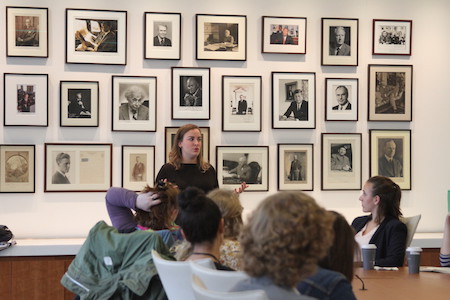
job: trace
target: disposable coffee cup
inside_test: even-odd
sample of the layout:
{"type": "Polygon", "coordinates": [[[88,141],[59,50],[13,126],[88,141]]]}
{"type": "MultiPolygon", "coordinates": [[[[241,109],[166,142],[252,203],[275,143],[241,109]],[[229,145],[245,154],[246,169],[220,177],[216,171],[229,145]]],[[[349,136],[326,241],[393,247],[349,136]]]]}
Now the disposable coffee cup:
{"type": "Polygon", "coordinates": [[[408,247],[406,251],[407,253],[408,268],[409,274],[414,274],[419,273],[420,265],[420,261],[422,249],[419,247],[408,247]]]}
{"type": "Polygon", "coordinates": [[[375,259],[376,254],[376,250],[377,248],[375,244],[369,244],[365,245],[362,245],[362,251],[363,269],[366,270],[370,270],[374,269],[375,259]]]}

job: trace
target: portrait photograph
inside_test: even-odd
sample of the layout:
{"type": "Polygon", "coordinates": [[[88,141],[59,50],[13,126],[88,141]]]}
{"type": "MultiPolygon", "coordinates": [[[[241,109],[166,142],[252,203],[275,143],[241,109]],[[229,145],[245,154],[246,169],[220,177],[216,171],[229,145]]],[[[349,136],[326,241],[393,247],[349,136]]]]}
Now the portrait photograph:
{"type": "Polygon", "coordinates": [[[369,65],[369,102],[368,121],[412,121],[412,89],[413,65],[369,65]]]}
{"type": "Polygon", "coordinates": [[[0,145],[0,193],[35,193],[35,145],[14,145],[6,144],[4,145],[0,145]]]}
{"type": "Polygon", "coordinates": [[[133,145],[122,145],[122,187],[135,191],[142,191],[144,187],[148,184],[152,187],[155,177],[155,170],[154,166],[155,160],[155,146],[133,145]]]}
{"type": "Polygon", "coordinates": [[[272,72],[272,128],[300,128],[311,129],[315,128],[315,110],[316,104],[315,81],[315,73],[297,72],[272,72]]]}
{"type": "Polygon", "coordinates": [[[295,190],[312,191],[314,186],[313,169],[313,144],[278,144],[278,190],[283,191],[295,190]]]}
{"type": "Polygon", "coordinates": [[[328,65],[357,66],[358,64],[358,19],[325,18],[322,18],[322,52],[321,65],[328,65]]]}
{"type": "Polygon", "coordinates": [[[98,127],[99,121],[99,111],[98,107],[99,103],[99,85],[98,81],[60,81],[60,126],[63,127],[98,127]]]}
{"type": "Polygon", "coordinates": [[[306,18],[296,17],[278,17],[262,16],[262,26],[263,30],[262,34],[263,38],[262,47],[262,53],[275,53],[298,54],[306,54],[306,18]]]}
{"type": "Polygon", "coordinates": [[[325,95],[325,121],[358,121],[358,78],[325,78],[325,86],[326,90],[325,95]]]}
{"type": "Polygon", "coordinates": [[[145,131],[152,132],[156,131],[156,96],[157,78],[152,76],[120,76],[112,75],[113,96],[112,107],[113,131],[145,131]]]}
{"type": "Polygon", "coordinates": [[[121,11],[99,10],[77,9],[66,9],[66,63],[106,64],[126,65],[127,20],[127,11],[121,11]]]}
{"type": "Polygon", "coordinates": [[[411,190],[411,130],[370,130],[370,176],[374,176],[378,175],[388,177],[398,184],[402,190],[411,190]]]}
{"type": "Polygon", "coordinates": [[[372,53],[375,55],[411,55],[412,29],[412,20],[397,20],[375,19],[373,21],[373,42],[372,53]]]}
{"type": "Polygon", "coordinates": [[[247,52],[247,36],[246,38],[247,31],[246,26],[247,21],[246,16],[240,15],[215,15],[197,14],[196,17],[196,59],[201,60],[236,60],[245,61],[247,52]]]}
{"type": "Polygon", "coordinates": [[[147,59],[168,59],[179,60],[181,56],[181,13],[168,13],[144,12],[145,22],[145,29],[144,58],[147,59]]]}
{"type": "Polygon", "coordinates": [[[261,131],[261,95],[262,89],[261,80],[262,82],[261,76],[222,76],[222,131],[261,131]]]}
{"type": "MultiPolygon", "coordinates": [[[[202,145],[200,152],[203,157],[204,161],[209,161],[210,159],[210,127],[199,127],[201,131],[202,145]]],[[[165,163],[169,163],[169,155],[173,146],[176,133],[178,131],[179,127],[165,127],[165,163]]]]}

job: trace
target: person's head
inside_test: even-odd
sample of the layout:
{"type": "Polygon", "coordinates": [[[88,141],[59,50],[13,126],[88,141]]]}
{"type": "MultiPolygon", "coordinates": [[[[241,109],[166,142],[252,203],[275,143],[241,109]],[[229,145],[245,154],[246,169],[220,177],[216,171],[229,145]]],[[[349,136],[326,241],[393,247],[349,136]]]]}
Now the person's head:
{"type": "Polygon", "coordinates": [[[298,103],[300,103],[302,100],[302,91],[300,89],[296,89],[294,92],[294,100],[298,103]]]}
{"type": "Polygon", "coordinates": [[[339,105],[345,105],[348,101],[348,90],[346,86],[338,86],[336,89],[336,99],[339,105]]]}
{"type": "Polygon", "coordinates": [[[382,32],[382,36],[385,37],[387,37],[387,32],[383,30],[382,32]]]}
{"type": "Polygon", "coordinates": [[[104,21],[100,23],[101,29],[101,30],[105,32],[109,32],[111,30],[112,26],[110,21],[104,21]]]}
{"type": "Polygon", "coordinates": [[[240,95],[240,100],[244,100],[245,98],[245,96],[244,95],[240,95]]]}
{"type": "Polygon", "coordinates": [[[82,93],[81,92],[77,92],[76,95],[76,100],[78,101],[82,100],[82,93]]]}
{"type": "Polygon", "coordinates": [[[167,34],[167,26],[162,24],[158,25],[158,34],[160,38],[165,38],[167,34]]]}
{"type": "Polygon", "coordinates": [[[333,235],[332,226],[333,218],[327,211],[318,205],[313,198],[301,192],[280,192],[268,197],[259,204],[244,227],[240,239],[243,255],[243,270],[253,277],[268,276],[276,284],[280,286],[292,287],[302,279],[310,275],[314,272],[317,263],[325,254],[332,241],[333,235]]]}
{"type": "Polygon", "coordinates": [[[226,239],[237,240],[240,233],[243,225],[242,214],[243,208],[239,200],[238,194],[231,190],[218,189],[214,189],[206,195],[215,202],[218,206],[224,220],[224,238],[226,239]]]}
{"type": "Polygon", "coordinates": [[[186,86],[188,90],[189,93],[192,94],[196,92],[196,91],[199,87],[199,85],[197,81],[194,77],[189,77],[187,80],[186,86]]]}
{"type": "Polygon", "coordinates": [[[196,160],[202,170],[205,171],[209,168],[209,164],[203,160],[202,145],[202,134],[200,129],[197,125],[193,124],[185,124],[178,129],[175,135],[171,151],[169,155],[169,162],[177,168],[175,169],[179,169],[184,158],[195,157],[196,155],[196,160]]]}
{"type": "Polygon", "coordinates": [[[140,156],[136,156],[136,162],[139,163],[140,161],[140,156]]]}
{"type": "Polygon", "coordinates": [[[238,165],[243,166],[241,165],[246,165],[248,161],[248,159],[247,155],[242,155],[240,158],[239,156],[238,165]]]}
{"type": "Polygon", "coordinates": [[[347,151],[345,147],[343,146],[342,146],[338,149],[338,152],[341,156],[345,155],[347,151]]]}
{"type": "Polygon", "coordinates": [[[290,30],[286,27],[284,27],[282,33],[283,36],[287,36],[289,31],[290,30]]]}
{"type": "Polygon", "coordinates": [[[225,35],[226,37],[230,36],[231,32],[230,34],[230,30],[226,29],[228,30],[225,30],[225,35]]]}
{"type": "Polygon", "coordinates": [[[345,39],[345,35],[346,33],[344,27],[340,26],[339,26],[335,28],[335,33],[336,41],[337,45],[342,45],[344,43],[345,39]]]}
{"type": "Polygon", "coordinates": [[[56,159],[56,161],[58,168],[59,171],[64,174],[68,173],[70,168],[70,155],[66,153],[60,152],[62,153],[57,154],[56,159]]]}
{"type": "Polygon", "coordinates": [[[129,105],[132,110],[138,110],[143,103],[145,99],[145,93],[141,86],[131,86],[125,91],[124,96],[127,100],[129,105]]]}
{"type": "Polygon", "coordinates": [[[293,156],[294,161],[295,160],[299,159],[298,158],[298,157],[295,153],[293,156]]]}
{"type": "Polygon", "coordinates": [[[25,27],[27,28],[31,27],[31,20],[29,19],[25,19],[25,27]]]}
{"type": "Polygon", "coordinates": [[[384,154],[388,157],[392,159],[395,155],[396,149],[396,145],[394,141],[395,140],[390,140],[386,142],[384,148],[384,154]]]}

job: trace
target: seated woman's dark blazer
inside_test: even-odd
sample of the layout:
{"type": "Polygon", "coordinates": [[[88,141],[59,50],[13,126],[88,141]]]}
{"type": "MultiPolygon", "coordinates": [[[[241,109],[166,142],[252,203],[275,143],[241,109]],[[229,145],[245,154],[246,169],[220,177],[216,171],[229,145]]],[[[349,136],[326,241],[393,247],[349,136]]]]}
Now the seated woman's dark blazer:
{"type": "MultiPolygon", "coordinates": [[[[404,262],[405,250],[406,246],[407,228],[404,223],[392,217],[386,217],[382,222],[372,237],[369,243],[377,245],[375,264],[377,266],[385,267],[402,266],[404,262]]],[[[357,233],[362,229],[371,218],[371,215],[354,218],[351,225],[357,233]]]]}

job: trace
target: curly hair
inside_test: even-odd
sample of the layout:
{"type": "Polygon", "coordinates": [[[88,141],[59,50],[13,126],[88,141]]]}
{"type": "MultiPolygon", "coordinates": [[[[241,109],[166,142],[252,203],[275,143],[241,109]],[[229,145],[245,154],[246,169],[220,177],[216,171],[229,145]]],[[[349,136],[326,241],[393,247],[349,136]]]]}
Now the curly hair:
{"type": "Polygon", "coordinates": [[[377,195],[381,198],[377,210],[377,218],[375,221],[379,224],[384,217],[392,217],[398,219],[403,215],[400,208],[401,196],[401,190],[399,186],[394,182],[390,178],[382,176],[373,176],[366,181],[372,184],[372,197],[377,195]]]}
{"type": "Polygon", "coordinates": [[[206,195],[215,202],[218,206],[221,212],[222,216],[224,220],[224,239],[237,240],[240,233],[242,229],[243,224],[242,215],[243,208],[239,200],[239,195],[235,192],[230,190],[218,189],[214,189],[206,195]]]}
{"type": "Polygon", "coordinates": [[[266,198],[256,209],[247,223],[244,227],[240,240],[243,253],[243,270],[253,277],[268,276],[277,285],[290,288],[315,271],[317,262],[325,255],[333,240],[333,216],[324,209],[316,204],[314,199],[301,192],[280,192],[266,198]]]}

